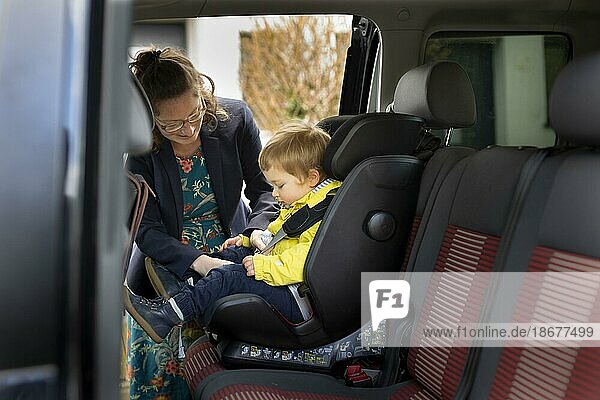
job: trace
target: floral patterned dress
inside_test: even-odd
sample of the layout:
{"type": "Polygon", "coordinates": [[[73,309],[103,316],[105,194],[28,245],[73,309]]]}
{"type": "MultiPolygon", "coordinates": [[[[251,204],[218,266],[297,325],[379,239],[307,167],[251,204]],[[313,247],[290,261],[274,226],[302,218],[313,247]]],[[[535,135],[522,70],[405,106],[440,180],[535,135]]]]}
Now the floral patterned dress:
{"type": "MultiPolygon", "coordinates": [[[[128,315],[130,330],[128,340],[127,369],[130,386],[130,399],[135,400],[171,400],[190,399],[191,395],[183,376],[183,366],[185,350],[204,332],[196,323],[189,323],[180,328],[174,328],[162,343],[156,344],[152,340],[132,318],[128,315]]],[[[188,157],[176,156],[182,185],[184,206],[182,242],[206,252],[215,251],[226,239],[221,225],[217,203],[211,187],[210,179],[201,147],[194,154],[188,157]]]]}

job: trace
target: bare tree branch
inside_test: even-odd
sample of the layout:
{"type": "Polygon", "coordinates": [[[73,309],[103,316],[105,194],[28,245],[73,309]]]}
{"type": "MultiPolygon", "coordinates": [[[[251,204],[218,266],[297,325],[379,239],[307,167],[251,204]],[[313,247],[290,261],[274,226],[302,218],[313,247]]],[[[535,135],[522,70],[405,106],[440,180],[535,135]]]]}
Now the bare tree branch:
{"type": "Polygon", "coordinates": [[[270,23],[265,19],[257,21],[252,32],[241,32],[241,54],[240,81],[245,100],[252,109],[260,129],[273,130],[291,118],[302,119],[314,123],[328,116],[338,114],[339,103],[346,53],[350,37],[349,32],[336,32],[335,17],[323,17],[301,16],[299,17],[282,17],[274,23],[270,23]]]}

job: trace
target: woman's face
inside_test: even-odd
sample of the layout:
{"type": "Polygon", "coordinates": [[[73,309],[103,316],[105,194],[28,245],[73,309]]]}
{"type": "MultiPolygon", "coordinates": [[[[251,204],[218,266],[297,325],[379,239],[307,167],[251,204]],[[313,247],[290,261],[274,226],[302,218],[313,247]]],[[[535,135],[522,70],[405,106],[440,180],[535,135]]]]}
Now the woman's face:
{"type": "Polygon", "coordinates": [[[180,96],[157,103],[155,108],[156,114],[155,119],[160,132],[163,136],[171,141],[180,145],[187,145],[192,144],[197,140],[204,115],[206,111],[206,107],[203,99],[190,90],[180,96]]]}

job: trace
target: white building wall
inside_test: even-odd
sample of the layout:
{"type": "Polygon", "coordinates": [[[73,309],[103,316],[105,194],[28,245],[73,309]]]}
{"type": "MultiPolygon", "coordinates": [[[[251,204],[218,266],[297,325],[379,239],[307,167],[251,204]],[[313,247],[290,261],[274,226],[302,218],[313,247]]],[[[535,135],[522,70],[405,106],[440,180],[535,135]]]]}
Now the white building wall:
{"type": "Polygon", "coordinates": [[[254,25],[254,19],[233,17],[225,18],[213,18],[191,19],[186,22],[186,39],[189,55],[196,68],[201,72],[209,76],[214,80],[216,88],[216,96],[241,99],[242,95],[239,82],[239,76],[240,56],[239,52],[240,44],[240,31],[250,30],[254,25]]]}

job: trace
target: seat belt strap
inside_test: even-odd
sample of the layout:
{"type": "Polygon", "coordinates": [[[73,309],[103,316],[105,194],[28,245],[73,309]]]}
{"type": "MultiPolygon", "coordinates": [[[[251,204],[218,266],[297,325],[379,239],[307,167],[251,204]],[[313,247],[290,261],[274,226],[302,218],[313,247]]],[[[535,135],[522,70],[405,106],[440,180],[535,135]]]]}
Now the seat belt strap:
{"type": "Polygon", "coordinates": [[[285,223],[283,224],[281,229],[285,232],[287,237],[297,237],[316,223],[322,220],[328,207],[333,199],[334,195],[333,193],[328,193],[324,199],[313,207],[309,207],[306,205],[300,209],[287,219],[285,223]]]}
{"type": "Polygon", "coordinates": [[[261,252],[262,254],[266,254],[280,241],[286,237],[297,237],[316,223],[322,220],[326,212],[328,207],[333,199],[335,192],[335,188],[326,195],[324,200],[312,207],[305,205],[289,217],[280,230],[276,233],[268,244],[261,252]]]}

